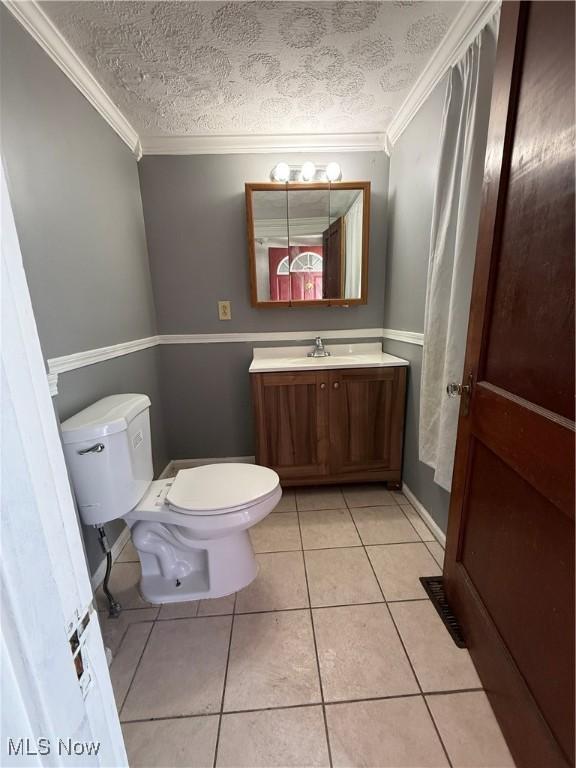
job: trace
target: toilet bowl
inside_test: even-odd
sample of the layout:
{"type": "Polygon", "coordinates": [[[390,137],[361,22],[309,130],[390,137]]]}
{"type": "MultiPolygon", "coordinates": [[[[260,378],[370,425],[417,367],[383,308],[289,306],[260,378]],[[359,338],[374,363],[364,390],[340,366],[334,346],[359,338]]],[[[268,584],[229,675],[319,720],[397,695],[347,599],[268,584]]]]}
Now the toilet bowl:
{"type": "Polygon", "coordinates": [[[266,468],[252,465],[231,463],[207,465],[179,471],[174,479],[153,481],[143,500],[124,518],[131,528],[132,541],[139,554],[142,567],[140,590],[144,598],[152,604],[221,597],[232,593],[248,585],[257,575],[257,565],[247,530],[265,517],[277,506],[282,494],[276,473],[266,468]]]}
{"type": "Polygon", "coordinates": [[[150,401],[146,395],[112,395],[99,401],[62,423],[62,440],[81,516],[85,525],[99,526],[113,519],[123,518],[130,527],[133,542],[140,558],[142,574],[139,589],[146,601],[157,604],[227,596],[248,585],[258,572],[248,530],[274,510],[282,495],[278,475],[268,468],[250,464],[232,463],[211,464],[179,471],[174,478],[153,481],[149,411],[150,401]]]}

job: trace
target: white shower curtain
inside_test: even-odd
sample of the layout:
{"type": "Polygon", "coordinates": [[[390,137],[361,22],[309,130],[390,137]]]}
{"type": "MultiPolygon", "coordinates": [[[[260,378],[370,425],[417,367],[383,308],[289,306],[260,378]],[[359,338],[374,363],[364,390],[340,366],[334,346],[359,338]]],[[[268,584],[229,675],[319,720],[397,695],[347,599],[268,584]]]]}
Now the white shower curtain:
{"type": "Polygon", "coordinates": [[[458,63],[450,71],[443,114],[440,157],[434,198],[424,326],[424,342],[422,366],[419,433],[419,459],[434,469],[434,481],[449,491],[451,486],[460,399],[447,397],[446,387],[449,382],[462,382],[471,291],[481,199],[483,173],[498,22],[498,13],[481,32],[458,63]]]}
{"type": "Polygon", "coordinates": [[[345,264],[345,298],[360,298],[361,292],[362,256],[363,195],[360,193],[344,217],[345,227],[345,251],[346,255],[345,264]]]}

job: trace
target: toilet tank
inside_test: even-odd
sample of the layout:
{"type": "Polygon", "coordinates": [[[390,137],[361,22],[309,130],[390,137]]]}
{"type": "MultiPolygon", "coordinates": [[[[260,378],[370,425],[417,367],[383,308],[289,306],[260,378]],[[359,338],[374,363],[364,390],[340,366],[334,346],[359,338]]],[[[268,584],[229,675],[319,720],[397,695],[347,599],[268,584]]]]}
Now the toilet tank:
{"type": "Polygon", "coordinates": [[[64,451],[75,492],[82,521],[87,525],[98,525],[123,516],[133,509],[144,495],[153,478],[149,413],[150,401],[146,395],[136,394],[111,395],[98,401],[63,422],[61,426],[64,451]]]}

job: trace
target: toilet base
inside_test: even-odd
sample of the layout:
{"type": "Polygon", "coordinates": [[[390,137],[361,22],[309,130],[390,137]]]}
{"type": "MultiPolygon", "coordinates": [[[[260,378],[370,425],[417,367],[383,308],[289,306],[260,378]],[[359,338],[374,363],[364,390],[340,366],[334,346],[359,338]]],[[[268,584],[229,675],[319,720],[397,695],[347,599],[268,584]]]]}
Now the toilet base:
{"type": "Polygon", "coordinates": [[[223,597],[234,593],[250,584],[259,572],[247,529],[228,536],[212,540],[190,541],[186,547],[181,546],[183,528],[178,528],[176,537],[171,527],[160,523],[140,522],[133,526],[132,536],[141,561],[142,573],[140,584],[140,592],[146,601],[153,604],[171,603],[223,597]],[[158,542],[162,538],[162,545],[159,553],[158,542]]]}

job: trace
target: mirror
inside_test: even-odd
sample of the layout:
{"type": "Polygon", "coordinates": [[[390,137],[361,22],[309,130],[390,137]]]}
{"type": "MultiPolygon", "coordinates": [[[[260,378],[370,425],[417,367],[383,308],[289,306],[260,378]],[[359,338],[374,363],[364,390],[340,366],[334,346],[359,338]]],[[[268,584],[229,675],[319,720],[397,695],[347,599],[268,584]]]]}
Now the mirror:
{"type": "Polygon", "coordinates": [[[367,267],[369,232],[370,182],[340,182],[336,183],[286,184],[246,184],[246,197],[252,305],[260,307],[286,306],[347,305],[367,303],[367,267]]]}

